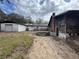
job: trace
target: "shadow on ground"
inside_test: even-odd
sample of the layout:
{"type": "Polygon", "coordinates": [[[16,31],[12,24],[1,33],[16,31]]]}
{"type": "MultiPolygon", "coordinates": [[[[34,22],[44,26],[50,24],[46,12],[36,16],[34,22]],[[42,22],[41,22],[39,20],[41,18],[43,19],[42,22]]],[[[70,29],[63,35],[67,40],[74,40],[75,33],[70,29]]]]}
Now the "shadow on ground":
{"type": "Polygon", "coordinates": [[[50,36],[49,32],[37,32],[36,35],[39,36],[50,36]]]}
{"type": "Polygon", "coordinates": [[[71,37],[67,39],[66,43],[79,55],[79,36],[74,36],[76,37],[71,37]]]}
{"type": "Polygon", "coordinates": [[[52,36],[56,39],[53,40],[57,41],[61,41],[65,43],[66,44],[75,51],[75,54],[76,52],[79,56],[79,36],[71,37],[67,38],[66,40],[58,38],[59,37],[52,36]]]}

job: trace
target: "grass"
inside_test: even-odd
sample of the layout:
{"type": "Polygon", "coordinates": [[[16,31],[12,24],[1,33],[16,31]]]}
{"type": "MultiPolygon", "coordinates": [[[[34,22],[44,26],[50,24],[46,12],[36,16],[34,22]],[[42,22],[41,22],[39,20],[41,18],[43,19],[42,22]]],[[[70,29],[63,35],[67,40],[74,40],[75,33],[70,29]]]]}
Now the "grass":
{"type": "Polygon", "coordinates": [[[26,46],[28,49],[32,44],[32,38],[28,36],[28,33],[24,32],[20,32],[22,33],[3,33],[5,34],[1,33],[0,34],[0,59],[5,59],[6,57],[11,55],[13,49],[17,47],[22,41],[26,46]]]}

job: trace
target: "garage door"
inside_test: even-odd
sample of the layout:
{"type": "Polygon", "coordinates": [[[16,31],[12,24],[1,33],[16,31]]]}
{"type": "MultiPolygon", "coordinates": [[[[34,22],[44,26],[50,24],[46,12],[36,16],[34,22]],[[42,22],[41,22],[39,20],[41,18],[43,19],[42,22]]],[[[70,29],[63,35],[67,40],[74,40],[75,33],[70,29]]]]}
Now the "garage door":
{"type": "Polygon", "coordinates": [[[5,31],[13,31],[13,24],[5,24],[5,31]]]}

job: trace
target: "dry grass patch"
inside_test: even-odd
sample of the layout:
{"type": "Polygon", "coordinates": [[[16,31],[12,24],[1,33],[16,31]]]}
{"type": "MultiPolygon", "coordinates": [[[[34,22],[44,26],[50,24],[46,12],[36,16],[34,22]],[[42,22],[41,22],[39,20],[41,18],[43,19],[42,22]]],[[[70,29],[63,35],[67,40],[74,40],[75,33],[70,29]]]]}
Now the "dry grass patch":
{"type": "Polygon", "coordinates": [[[24,43],[27,49],[28,48],[32,45],[32,41],[33,43],[31,36],[30,38],[26,32],[22,32],[20,33],[5,33],[3,34],[5,35],[1,35],[2,34],[4,33],[1,33],[0,35],[0,55],[0,59],[4,59],[12,54],[12,50],[16,48],[20,43],[24,43]]]}

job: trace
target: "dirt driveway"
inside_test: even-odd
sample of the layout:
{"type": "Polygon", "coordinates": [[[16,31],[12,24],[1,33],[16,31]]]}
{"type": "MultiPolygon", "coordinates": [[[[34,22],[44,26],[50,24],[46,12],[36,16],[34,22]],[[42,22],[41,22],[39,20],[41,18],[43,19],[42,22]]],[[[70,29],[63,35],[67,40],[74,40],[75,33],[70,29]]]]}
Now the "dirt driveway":
{"type": "Polygon", "coordinates": [[[30,51],[28,55],[28,59],[79,59],[79,56],[66,44],[61,41],[57,42],[59,41],[54,40],[54,38],[50,37],[45,37],[37,36],[33,34],[29,35],[34,37],[34,42],[33,46],[30,51]]]}

